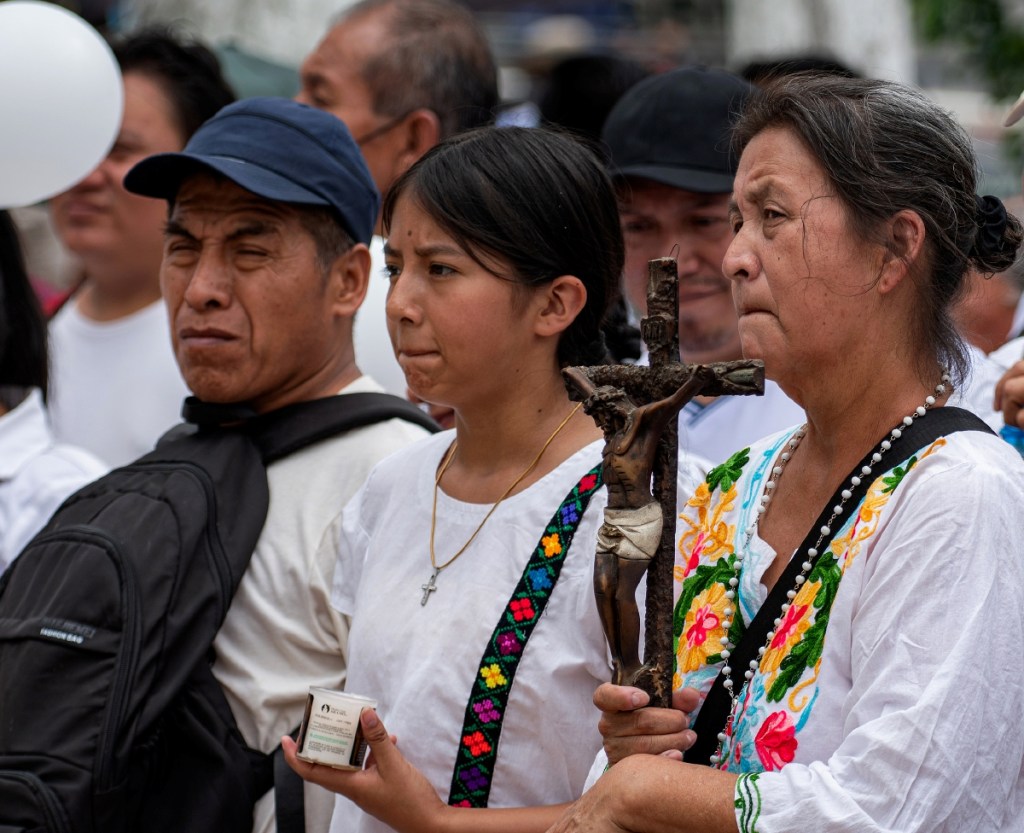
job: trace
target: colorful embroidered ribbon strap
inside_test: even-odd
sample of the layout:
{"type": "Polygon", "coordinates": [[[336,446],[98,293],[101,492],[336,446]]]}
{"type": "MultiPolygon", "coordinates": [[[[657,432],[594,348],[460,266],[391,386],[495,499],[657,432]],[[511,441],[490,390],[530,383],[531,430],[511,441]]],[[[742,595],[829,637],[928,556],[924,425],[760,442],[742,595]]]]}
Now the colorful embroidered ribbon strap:
{"type": "Polygon", "coordinates": [[[482,657],[465,714],[448,802],[452,806],[487,807],[503,720],[519,661],[554,589],[577,528],[593,494],[602,484],[600,470],[598,465],[585,475],[567,495],[549,522],[495,628],[482,657]]]}

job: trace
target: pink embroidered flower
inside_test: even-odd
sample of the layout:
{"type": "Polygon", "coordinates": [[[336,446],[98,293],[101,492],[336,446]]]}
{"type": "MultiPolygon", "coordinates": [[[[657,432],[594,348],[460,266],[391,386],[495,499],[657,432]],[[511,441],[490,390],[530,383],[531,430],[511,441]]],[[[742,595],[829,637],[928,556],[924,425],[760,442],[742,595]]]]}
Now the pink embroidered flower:
{"type": "Polygon", "coordinates": [[[482,733],[478,731],[463,737],[462,741],[464,746],[466,746],[472,756],[476,757],[491,751],[492,747],[482,733]]]}
{"type": "Polygon", "coordinates": [[[579,487],[580,492],[587,492],[594,488],[596,481],[596,476],[592,474],[589,474],[580,480],[579,487]]]}
{"type": "Polygon", "coordinates": [[[687,629],[685,635],[689,646],[702,646],[707,640],[708,633],[719,626],[720,620],[710,605],[704,605],[694,613],[694,623],[687,629]]]}
{"type": "Polygon", "coordinates": [[[489,723],[500,719],[501,713],[496,709],[492,700],[489,698],[477,703],[473,703],[473,708],[479,720],[483,723],[489,723]]]}
{"type": "Polygon", "coordinates": [[[499,650],[503,656],[520,652],[522,647],[515,635],[509,632],[501,633],[497,638],[497,642],[499,650]]]}
{"type": "Polygon", "coordinates": [[[696,568],[699,562],[708,538],[706,531],[701,531],[697,535],[691,548],[688,553],[683,553],[685,560],[681,574],[677,576],[677,580],[681,581],[688,577],[696,568]]]}
{"type": "Polygon", "coordinates": [[[544,547],[545,556],[550,557],[562,553],[562,546],[558,533],[553,533],[550,535],[542,537],[541,542],[544,547]]]}
{"type": "Polygon", "coordinates": [[[529,598],[513,600],[510,604],[510,609],[513,615],[514,620],[518,622],[532,620],[536,615],[529,598]]]}
{"type": "Polygon", "coordinates": [[[802,639],[813,623],[813,616],[816,610],[813,603],[821,587],[821,582],[809,582],[803,584],[780,623],[761,660],[759,672],[770,675],[768,686],[770,687],[784,660],[802,639]]]}
{"type": "Polygon", "coordinates": [[[778,770],[793,760],[798,744],[795,734],[795,727],[789,714],[784,711],[778,711],[769,715],[759,729],[755,739],[755,748],[766,771],[778,770]]]}
{"type": "Polygon", "coordinates": [[[694,671],[707,664],[709,657],[721,652],[721,639],[725,633],[723,625],[724,611],[728,604],[725,594],[725,586],[717,583],[695,597],[689,610],[686,614],[677,647],[677,670],[683,674],[694,671]]]}
{"type": "Polygon", "coordinates": [[[802,629],[798,627],[810,605],[793,603],[787,611],[774,636],[770,645],[770,649],[778,649],[791,641],[798,630],[802,634],[806,627],[802,629]]]}
{"type": "Polygon", "coordinates": [[[482,667],[480,673],[484,681],[488,688],[493,689],[505,685],[507,681],[503,675],[500,666],[496,664],[482,667]]]}
{"type": "Polygon", "coordinates": [[[467,799],[463,799],[452,806],[468,808],[472,806],[470,801],[467,799]]]}

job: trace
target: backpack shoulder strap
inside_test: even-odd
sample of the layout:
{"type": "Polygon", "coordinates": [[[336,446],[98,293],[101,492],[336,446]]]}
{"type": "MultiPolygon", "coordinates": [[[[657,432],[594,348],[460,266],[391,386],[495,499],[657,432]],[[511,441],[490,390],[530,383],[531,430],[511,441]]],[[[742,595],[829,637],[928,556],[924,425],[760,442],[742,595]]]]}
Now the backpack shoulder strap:
{"type": "Polygon", "coordinates": [[[432,418],[410,402],[392,394],[372,392],[361,392],[331,396],[293,404],[259,416],[246,406],[214,404],[190,396],[184,402],[182,414],[185,421],[169,430],[158,442],[158,447],[181,438],[228,426],[241,427],[259,449],[265,464],[269,464],[315,443],[352,429],[395,418],[419,425],[434,434],[441,428],[432,418]]]}
{"type": "Polygon", "coordinates": [[[296,403],[252,419],[247,423],[247,429],[260,451],[265,463],[269,464],[317,442],[356,428],[394,418],[398,418],[421,426],[432,432],[440,430],[438,424],[412,403],[391,394],[371,392],[363,392],[331,396],[315,400],[296,403]]]}

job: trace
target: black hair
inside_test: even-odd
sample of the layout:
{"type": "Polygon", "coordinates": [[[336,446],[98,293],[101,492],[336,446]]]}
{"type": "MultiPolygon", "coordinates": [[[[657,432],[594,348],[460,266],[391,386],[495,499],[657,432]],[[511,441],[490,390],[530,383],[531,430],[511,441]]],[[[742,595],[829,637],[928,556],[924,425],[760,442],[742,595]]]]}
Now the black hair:
{"type": "Polygon", "coordinates": [[[961,126],[946,112],[915,89],[893,82],[825,75],[799,74],[775,80],[750,98],[733,134],[734,149],[738,156],[755,135],[774,126],[792,130],[819,163],[846,210],[856,234],[864,241],[877,240],[880,227],[901,210],[916,212],[926,227],[926,267],[916,277],[918,306],[912,325],[918,342],[932,351],[937,361],[949,369],[955,384],[965,379],[971,362],[952,318],[952,309],[965,290],[967,269],[993,274],[1013,264],[1024,233],[1020,222],[994,197],[976,198],[977,168],[971,140],[961,126]]]}
{"type": "Polygon", "coordinates": [[[292,204],[298,212],[299,222],[314,241],[318,266],[325,279],[335,260],[354,246],[354,241],[347,231],[337,211],[326,206],[292,204]]]}
{"type": "Polygon", "coordinates": [[[215,54],[200,42],[180,36],[168,28],[155,27],[145,29],[114,43],[112,49],[123,74],[136,73],[147,76],[160,86],[171,102],[175,121],[185,140],[191,137],[202,124],[235,99],[235,94],[222,74],[220,64],[215,54]]]}
{"type": "Polygon", "coordinates": [[[361,75],[372,95],[374,112],[382,116],[400,118],[419,108],[429,109],[439,117],[441,138],[447,138],[461,131],[490,123],[499,99],[496,65],[485,34],[468,8],[452,0],[362,0],[345,10],[339,21],[347,21],[378,11],[384,15],[386,33],[362,68],[361,75]]]}
{"type": "Polygon", "coordinates": [[[407,194],[479,264],[493,273],[493,266],[483,258],[498,259],[510,265],[511,275],[497,275],[528,287],[542,286],[562,275],[575,275],[588,291],[586,305],[558,342],[558,359],[561,366],[602,363],[609,360],[601,327],[616,298],[625,255],[613,186],[596,155],[571,136],[544,129],[507,127],[474,129],[434,147],[398,179],[385,197],[382,216],[385,230],[389,230],[396,202],[407,194]]]}
{"type": "Polygon", "coordinates": [[[37,298],[29,280],[16,228],[8,212],[0,210],[0,386],[34,387],[40,389],[46,399],[48,376],[46,325],[37,298]]]}
{"type": "Polygon", "coordinates": [[[610,111],[622,95],[635,84],[648,76],[649,72],[637,62],[616,55],[584,54],[569,57],[556,64],[549,73],[544,91],[540,98],[539,108],[542,119],[549,124],[557,125],[594,142],[602,153],[608,153],[600,143],[601,130],[610,111]]]}
{"type": "Polygon", "coordinates": [[[847,78],[858,78],[859,74],[843,63],[834,58],[822,55],[800,55],[748,62],[738,74],[752,84],[762,85],[786,76],[802,73],[812,72],[822,75],[834,75],[847,78]]]}

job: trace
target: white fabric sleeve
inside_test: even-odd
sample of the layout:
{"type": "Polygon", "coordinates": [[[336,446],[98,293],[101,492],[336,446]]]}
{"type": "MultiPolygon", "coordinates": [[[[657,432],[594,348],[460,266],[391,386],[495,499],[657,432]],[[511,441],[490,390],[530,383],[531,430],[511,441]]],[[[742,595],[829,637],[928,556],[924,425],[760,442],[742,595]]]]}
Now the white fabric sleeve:
{"type": "Polygon", "coordinates": [[[1024,505],[1024,485],[1018,469],[992,462],[997,456],[984,453],[982,462],[944,465],[922,460],[893,497],[892,513],[869,554],[849,629],[851,689],[842,711],[842,741],[828,761],[805,764],[792,763],[775,772],[742,776],[737,787],[737,820],[741,833],[824,829],[832,833],[963,833],[1019,830],[1024,733],[1019,728],[1024,701],[1021,647],[1024,643],[1024,545],[1014,522],[1024,505]]]}
{"type": "Polygon", "coordinates": [[[326,539],[335,545],[336,558],[331,599],[331,604],[338,612],[351,617],[354,612],[362,570],[369,546],[369,535],[362,525],[365,505],[368,500],[368,493],[373,481],[372,471],[369,479],[350,500],[339,517],[340,522],[335,525],[335,534],[326,539]]]}

